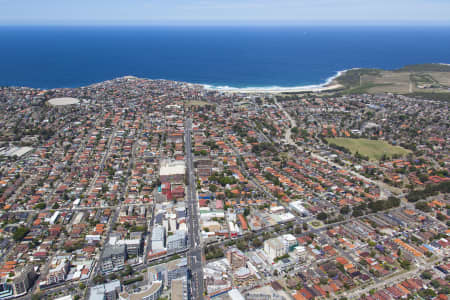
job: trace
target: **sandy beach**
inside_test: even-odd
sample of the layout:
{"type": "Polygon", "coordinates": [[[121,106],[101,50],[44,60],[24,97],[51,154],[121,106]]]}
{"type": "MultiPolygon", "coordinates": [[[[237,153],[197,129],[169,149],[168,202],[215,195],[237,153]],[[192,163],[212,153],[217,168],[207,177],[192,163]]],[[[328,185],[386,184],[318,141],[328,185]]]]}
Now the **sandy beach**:
{"type": "Polygon", "coordinates": [[[283,93],[320,92],[324,92],[339,89],[344,87],[335,80],[343,74],[349,70],[344,70],[338,72],[333,76],[328,79],[325,83],[316,85],[312,85],[289,87],[281,87],[277,86],[269,87],[258,87],[238,88],[226,86],[217,86],[203,85],[207,89],[216,90],[225,92],[238,93],[254,94],[267,93],[276,94],[283,93]]]}
{"type": "Polygon", "coordinates": [[[323,92],[338,89],[344,87],[340,84],[336,83],[331,85],[311,87],[310,86],[300,87],[294,87],[290,88],[288,87],[284,88],[280,87],[268,88],[239,88],[219,89],[219,90],[236,93],[275,93],[275,94],[279,93],[312,92],[323,92]]]}

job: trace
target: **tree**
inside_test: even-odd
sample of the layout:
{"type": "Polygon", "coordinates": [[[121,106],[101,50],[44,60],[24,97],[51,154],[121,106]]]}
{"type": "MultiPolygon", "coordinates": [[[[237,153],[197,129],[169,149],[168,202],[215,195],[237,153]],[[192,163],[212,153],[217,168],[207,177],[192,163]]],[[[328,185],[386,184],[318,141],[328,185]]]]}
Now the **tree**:
{"type": "Polygon", "coordinates": [[[321,212],[317,215],[317,219],[322,221],[328,218],[328,216],[325,212],[321,212]]]}
{"type": "Polygon", "coordinates": [[[298,235],[302,233],[302,228],[300,226],[296,226],[294,230],[294,234],[298,235]]]}
{"type": "Polygon", "coordinates": [[[430,272],[424,271],[421,275],[422,278],[428,280],[430,280],[432,278],[432,274],[430,272]]]}
{"type": "Polygon", "coordinates": [[[33,300],[40,300],[42,298],[42,294],[39,292],[34,294],[31,296],[31,299],[33,300]]]}
{"type": "Polygon", "coordinates": [[[34,209],[39,209],[41,210],[46,208],[46,204],[42,202],[37,204],[34,206],[34,209]]]}
{"type": "Polygon", "coordinates": [[[219,258],[224,256],[224,252],[223,251],[220,247],[216,246],[210,246],[206,248],[205,249],[205,255],[207,260],[212,259],[219,258]]]}
{"type": "Polygon", "coordinates": [[[259,238],[255,237],[252,241],[253,246],[256,248],[257,248],[261,247],[263,243],[262,242],[259,238]]]}
{"type": "Polygon", "coordinates": [[[340,213],[345,215],[349,213],[350,211],[350,207],[347,205],[345,205],[345,206],[341,208],[340,213]]]}
{"type": "Polygon", "coordinates": [[[355,217],[359,217],[363,215],[364,214],[362,210],[358,208],[354,208],[353,211],[352,216],[355,217]]]}
{"type": "Polygon", "coordinates": [[[121,273],[122,276],[127,276],[132,275],[133,271],[132,267],[130,265],[126,265],[124,269],[121,273]]]}
{"type": "Polygon", "coordinates": [[[436,280],[433,280],[429,283],[436,289],[438,289],[440,287],[440,283],[436,280]]]}
{"type": "Polygon", "coordinates": [[[106,282],[105,278],[101,275],[100,274],[96,275],[93,279],[94,283],[97,284],[101,284],[106,282]]]}
{"type": "Polygon", "coordinates": [[[244,210],[243,216],[244,215],[246,217],[250,214],[250,210],[247,206],[244,210]]]}
{"type": "Polygon", "coordinates": [[[436,218],[440,221],[442,221],[446,220],[446,217],[442,214],[439,212],[436,214],[436,218]]]}
{"type": "Polygon", "coordinates": [[[241,240],[238,241],[236,245],[237,248],[242,251],[248,250],[248,246],[247,241],[241,239],[241,240]]]}
{"type": "Polygon", "coordinates": [[[436,296],[436,293],[431,289],[422,289],[424,290],[420,290],[419,293],[420,296],[425,298],[428,299],[429,299],[436,296]]]}
{"type": "Polygon", "coordinates": [[[29,230],[27,227],[19,226],[15,231],[13,235],[13,239],[16,241],[22,241],[24,237],[28,234],[29,230]]]}
{"type": "Polygon", "coordinates": [[[446,295],[450,294],[450,287],[448,286],[444,286],[439,290],[439,294],[443,294],[446,295]]]}
{"type": "Polygon", "coordinates": [[[400,266],[404,269],[409,270],[411,265],[411,262],[405,259],[401,259],[401,260],[399,259],[400,266]]]}
{"type": "Polygon", "coordinates": [[[416,209],[426,212],[430,212],[431,210],[431,209],[428,205],[426,201],[418,201],[417,203],[416,201],[415,207],[416,209]]]}
{"type": "Polygon", "coordinates": [[[332,270],[329,270],[327,274],[328,274],[329,278],[333,278],[337,275],[337,271],[334,269],[330,269],[332,270]]]}

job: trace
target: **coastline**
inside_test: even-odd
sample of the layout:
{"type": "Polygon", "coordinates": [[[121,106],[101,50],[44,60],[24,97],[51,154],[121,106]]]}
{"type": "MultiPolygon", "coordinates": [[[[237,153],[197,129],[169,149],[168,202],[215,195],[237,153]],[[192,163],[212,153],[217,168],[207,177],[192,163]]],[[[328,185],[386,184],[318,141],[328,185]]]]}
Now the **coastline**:
{"type": "Polygon", "coordinates": [[[357,69],[359,68],[353,68],[339,71],[334,75],[327,79],[324,83],[315,85],[296,86],[290,87],[273,86],[265,87],[248,87],[240,88],[228,86],[215,86],[207,84],[199,84],[205,88],[205,89],[225,92],[238,93],[280,93],[311,92],[323,92],[343,88],[343,85],[339,84],[336,79],[349,70],[357,69]]]}
{"type": "MultiPolygon", "coordinates": [[[[186,84],[212,91],[216,91],[226,93],[258,94],[268,93],[270,94],[291,93],[308,93],[333,91],[344,88],[346,87],[339,83],[337,79],[349,71],[363,69],[359,67],[356,67],[338,71],[324,82],[319,84],[296,86],[260,86],[238,87],[218,85],[203,83],[198,83],[181,80],[175,80],[160,78],[154,78],[140,77],[133,75],[124,75],[110,79],[96,82],[89,84],[64,87],[53,87],[49,88],[41,87],[33,87],[25,85],[5,85],[0,87],[21,87],[35,89],[45,91],[59,89],[67,89],[94,86],[109,81],[120,78],[129,79],[137,79],[169,81],[186,84]]],[[[450,66],[450,63],[428,63],[437,65],[450,66]]]]}
{"type": "Polygon", "coordinates": [[[71,87],[37,88],[27,86],[13,85],[5,85],[5,87],[24,87],[36,89],[44,91],[58,89],[67,89],[91,86],[95,86],[104,82],[120,78],[129,79],[138,79],[157,80],[178,82],[204,88],[206,90],[223,92],[251,94],[270,93],[275,94],[279,93],[312,92],[324,92],[343,88],[344,86],[338,83],[336,79],[349,70],[359,69],[358,67],[344,70],[337,71],[336,74],[328,78],[324,83],[312,85],[294,86],[290,87],[276,86],[246,87],[241,88],[229,86],[216,86],[211,84],[187,82],[188,81],[179,81],[160,78],[155,79],[130,75],[124,75],[115,78],[80,86],[71,87]]]}

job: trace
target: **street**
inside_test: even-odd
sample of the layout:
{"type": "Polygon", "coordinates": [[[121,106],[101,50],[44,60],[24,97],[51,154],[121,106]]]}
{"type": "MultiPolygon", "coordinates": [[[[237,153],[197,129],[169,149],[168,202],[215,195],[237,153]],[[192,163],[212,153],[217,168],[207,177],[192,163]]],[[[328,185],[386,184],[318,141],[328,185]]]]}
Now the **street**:
{"type": "Polygon", "coordinates": [[[196,192],[195,177],[193,165],[192,144],[191,138],[192,124],[192,120],[189,118],[186,118],[185,129],[186,173],[188,178],[187,183],[187,196],[188,218],[188,230],[189,228],[188,245],[189,249],[187,255],[189,268],[191,276],[191,293],[193,299],[203,299],[203,292],[204,288],[203,283],[202,248],[200,239],[200,235],[198,215],[198,204],[196,192]]]}

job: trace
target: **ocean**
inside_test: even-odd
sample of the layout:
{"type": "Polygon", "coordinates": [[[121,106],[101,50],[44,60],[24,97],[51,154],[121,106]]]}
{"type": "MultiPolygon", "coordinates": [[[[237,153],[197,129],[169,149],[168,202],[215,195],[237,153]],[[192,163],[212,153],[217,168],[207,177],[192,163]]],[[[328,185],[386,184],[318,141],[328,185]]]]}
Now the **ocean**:
{"type": "Polygon", "coordinates": [[[409,64],[428,63],[450,63],[450,27],[245,27],[160,27],[156,26],[142,27],[125,26],[121,27],[105,26],[90,27],[85,26],[49,27],[1,26],[0,31],[0,86],[26,86],[40,88],[79,87],[127,75],[153,79],[164,79],[203,84],[221,88],[235,87],[239,88],[258,87],[273,88],[296,87],[322,84],[341,70],[362,67],[393,69],[409,64]]]}

